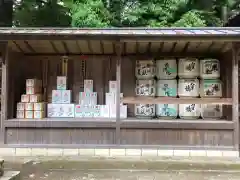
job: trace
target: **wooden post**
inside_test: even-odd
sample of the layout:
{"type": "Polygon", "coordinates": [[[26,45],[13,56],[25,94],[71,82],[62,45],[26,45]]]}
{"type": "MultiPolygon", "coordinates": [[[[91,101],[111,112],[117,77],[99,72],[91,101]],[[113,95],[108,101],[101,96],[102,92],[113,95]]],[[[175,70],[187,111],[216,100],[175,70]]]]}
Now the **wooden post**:
{"type": "Polygon", "coordinates": [[[0,45],[1,58],[2,62],[2,76],[1,93],[1,122],[0,126],[1,130],[0,135],[0,145],[3,145],[5,142],[5,132],[4,121],[7,120],[8,116],[8,80],[8,51],[7,42],[2,42],[0,45]]]}
{"type": "Polygon", "coordinates": [[[120,136],[120,101],[121,85],[121,61],[122,47],[120,42],[118,42],[115,44],[116,52],[116,59],[117,57],[116,64],[116,77],[117,85],[116,102],[116,144],[120,144],[121,137],[120,136]]]}
{"type": "Polygon", "coordinates": [[[239,52],[237,44],[233,43],[232,54],[232,100],[233,98],[232,107],[232,117],[234,124],[234,146],[236,150],[239,150],[239,111],[238,104],[239,99],[238,92],[239,94],[238,87],[238,56],[239,52]]]}

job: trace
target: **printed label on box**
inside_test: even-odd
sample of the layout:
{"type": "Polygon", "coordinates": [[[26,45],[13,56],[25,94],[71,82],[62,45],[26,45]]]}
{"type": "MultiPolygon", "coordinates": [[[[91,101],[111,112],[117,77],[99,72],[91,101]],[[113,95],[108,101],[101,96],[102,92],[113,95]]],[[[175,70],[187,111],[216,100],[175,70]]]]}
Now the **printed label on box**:
{"type": "Polygon", "coordinates": [[[18,110],[16,114],[16,118],[22,119],[25,118],[25,111],[18,110]]]}
{"type": "Polygon", "coordinates": [[[109,92],[111,92],[116,93],[117,91],[117,81],[109,81],[109,92]]]}
{"type": "Polygon", "coordinates": [[[34,118],[39,119],[41,119],[45,117],[45,111],[34,111],[34,118]]]}
{"type": "Polygon", "coordinates": [[[29,111],[33,111],[34,109],[34,103],[25,103],[25,110],[29,111]]]}
{"type": "Polygon", "coordinates": [[[28,94],[24,94],[22,95],[21,96],[21,102],[27,103],[30,102],[30,96],[28,94]]]}
{"type": "Polygon", "coordinates": [[[26,79],[26,86],[29,87],[41,87],[42,83],[42,81],[37,79],[26,79]]]}
{"type": "Polygon", "coordinates": [[[36,94],[41,93],[41,88],[39,87],[33,87],[27,86],[26,89],[26,94],[36,94]]]}
{"type": "Polygon", "coordinates": [[[84,80],[84,92],[93,92],[93,80],[84,80]]]}
{"type": "Polygon", "coordinates": [[[67,77],[65,76],[58,76],[57,79],[57,90],[67,90],[67,77]]]}
{"type": "Polygon", "coordinates": [[[60,111],[62,112],[58,112],[61,114],[60,117],[67,117],[65,118],[70,117],[74,117],[74,104],[62,104],[61,107],[60,111]]]}
{"type": "Polygon", "coordinates": [[[62,101],[61,102],[65,104],[67,104],[71,103],[71,90],[62,90],[61,95],[61,99],[62,101]]]}
{"type": "Polygon", "coordinates": [[[79,95],[79,104],[82,105],[97,105],[97,93],[95,92],[80,92],[79,95]]]}
{"type": "Polygon", "coordinates": [[[46,103],[42,102],[38,103],[34,103],[34,110],[37,111],[45,111],[46,103]]]}
{"type": "Polygon", "coordinates": [[[22,102],[18,103],[17,104],[17,110],[20,111],[24,111],[25,109],[25,103],[20,103],[22,102]]]}
{"type": "Polygon", "coordinates": [[[47,116],[50,117],[59,117],[59,113],[61,105],[62,104],[48,104],[47,107],[47,116]]]}
{"type": "Polygon", "coordinates": [[[25,118],[30,119],[32,119],[34,117],[34,113],[33,112],[35,111],[25,111],[25,118]]]}
{"type": "Polygon", "coordinates": [[[61,104],[62,100],[62,94],[61,90],[52,90],[52,103],[55,104],[61,104]]]}
{"type": "Polygon", "coordinates": [[[41,101],[42,99],[42,95],[40,94],[31,94],[30,97],[30,102],[36,103],[41,101]]]}

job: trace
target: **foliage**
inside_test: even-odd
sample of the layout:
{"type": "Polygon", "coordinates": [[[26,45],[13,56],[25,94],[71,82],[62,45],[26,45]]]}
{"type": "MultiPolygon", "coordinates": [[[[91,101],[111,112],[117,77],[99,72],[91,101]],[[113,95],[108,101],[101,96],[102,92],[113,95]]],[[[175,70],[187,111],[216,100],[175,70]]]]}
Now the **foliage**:
{"type": "Polygon", "coordinates": [[[223,7],[226,7],[228,17],[238,13],[240,8],[240,0],[159,0],[16,0],[12,11],[8,7],[8,12],[3,11],[6,6],[3,2],[0,6],[0,24],[9,24],[11,21],[11,14],[13,14],[13,24],[16,26],[40,27],[44,26],[51,27],[62,27],[66,26],[83,27],[152,27],[188,27],[211,26],[221,26],[223,23],[223,7]],[[5,19],[1,14],[1,12],[9,15],[5,19]]]}

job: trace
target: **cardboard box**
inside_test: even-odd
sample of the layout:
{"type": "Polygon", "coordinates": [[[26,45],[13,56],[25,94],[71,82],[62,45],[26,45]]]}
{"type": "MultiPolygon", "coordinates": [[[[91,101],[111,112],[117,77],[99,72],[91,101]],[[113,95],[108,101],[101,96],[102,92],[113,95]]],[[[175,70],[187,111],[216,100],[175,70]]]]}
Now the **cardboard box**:
{"type": "Polygon", "coordinates": [[[34,109],[34,103],[25,103],[25,110],[28,111],[33,111],[34,109]]]}
{"type": "Polygon", "coordinates": [[[79,104],[82,105],[97,105],[97,93],[95,92],[80,92],[79,95],[79,104]]]}
{"type": "Polygon", "coordinates": [[[28,119],[33,119],[34,117],[34,111],[25,111],[25,118],[28,119]]]}
{"type": "Polygon", "coordinates": [[[71,102],[71,95],[72,91],[70,90],[62,90],[61,93],[61,103],[66,104],[70,104],[71,102]]]}
{"type": "Polygon", "coordinates": [[[93,80],[84,80],[84,92],[93,92],[93,80]]]}
{"type": "Polygon", "coordinates": [[[35,103],[43,101],[42,100],[42,95],[40,94],[31,94],[30,97],[30,102],[35,103]]]}
{"type": "Polygon", "coordinates": [[[36,119],[40,119],[45,118],[45,111],[34,111],[34,118],[36,119]]]}
{"type": "Polygon", "coordinates": [[[29,86],[27,86],[26,89],[26,94],[30,94],[28,95],[33,94],[37,94],[41,93],[41,87],[29,86]]]}
{"type": "Polygon", "coordinates": [[[60,113],[61,114],[60,117],[67,117],[65,118],[70,117],[75,117],[74,112],[75,105],[73,104],[62,104],[60,110],[59,114],[60,113]]]}
{"type": "Polygon", "coordinates": [[[17,104],[17,111],[24,111],[25,109],[25,103],[20,103],[22,102],[18,103],[17,104]]]}
{"type": "Polygon", "coordinates": [[[26,79],[26,87],[42,87],[42,80],[36,79],[26,79]]]}
{"type": "Polygon", "coordinates": [[[34,111],[45,111],[46,109],[46,103],[44,102],[40,102],[38,103],[34,103],[34,111]]]}
{"type": "Polygon", "coordinates": [[[109,105],[100,105],[100,117],[103,118],[109,118],[110,116],[110,110],[109,105]]]}
{"type": "MultiPolygon", "coordinates": [[[[110,93],[106,93],[105,98],[106,105],[115,105],[117,100],[116,97],[117,99],[116,95],[117,94],[112,92],[110,93]]],[[[123,93],[120,93],[120,99],[124,98],[123,97],[123,93]]]]}
{"type": "Polygon", "coordinates": [[[21,95],[21,102],[27,103],[30,102],[30,95],[26,94],[22,94],[24,95],[21,95]]]}
{"type": "Polygon", "coordinates": [[[109,92],[112,93],[110,92],[114,93],[117,93],[117,81],[109,81],[109,92]]]}
{"type": "Polygon", "coordinates": [[[25,111],[19,110],[17,110],[16,114],[16,118],[21,119],[25,118],[25,111]]]}
{"type": "MultiPolygon", "coordinates": [[[[121,105],[120,108],[120,118],[122,119],[126,119],[127,117],[127,105],[121,105]]],[[[110,106],[110,118],[116,118],[116,106],[110,106]]]]}
{"type": "Polygon", "coordinates": [[[55,104],[61,104],[62,100],[62,91],[60,90],[52,90],[52,103],[55,104]]]}
{"type": "Polygon", "coordinates": [[[59,113],[61,108],[61,104],[48,104],[47,107],[47,117],[59,117],[59,113]]]}
{"type": "Polygon", "coordinates": [[[67,90],[67,77],[65,76],[57,76],[57,90],[67,90]]]}
{"type": "Polygon", "coordinates": [[[75,105],[75,117],[80,117],[85,118],[83,117],[87,118],[100,117],[101,114],[100,109],[101,111],[100,106],[101,105],[75,105]]]}

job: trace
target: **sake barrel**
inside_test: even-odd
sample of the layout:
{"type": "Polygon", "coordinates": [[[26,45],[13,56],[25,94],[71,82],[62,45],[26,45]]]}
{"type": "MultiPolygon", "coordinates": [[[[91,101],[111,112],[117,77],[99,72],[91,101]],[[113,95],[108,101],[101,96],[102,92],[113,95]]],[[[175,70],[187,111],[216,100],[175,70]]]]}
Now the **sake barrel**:
{"type": "Polygon", "coordinates": [[[177,117],[178,113],[178,105],[176,104],[157,104],[156,107],[156,116],[161,119],[175,119],[177,117]]]}
{"type": "Polygon", "coordinates": [[[203,59],[205,60],[200,60],[200,77],[203,79],[215,79],[220,78],[220,64],[219,60],[215,59],[203,59]]]}
{"type": "Polygon", "coordinates": [[[138,96],[155,96],[156,94],[156,83],[154,79],[150,80],[136,80],[136,89],[135,89],[137,97],[138,96]]]}
{"type": "Polygon", "coordinates": [[[199,80],[197,79],[179,79],[178,89],[178,93],[179,97],[198,97],[199,95],[199,80]]]}
{"type": "Polygon", "coordinates": [[[152,79],[155,75],[155,61],[153,60],[137,60],[136,62],[135,75],[137,79],[152,79]]]}
{"type": "Polygon", "coordinates": [[[173,80],[159,80],[157,81],[156,90],[156,96],[163,97],[163,96],[176,97],[177,95],[177,80],[175,79],[173,80]]]}
{"type": "Polygon", "coordinates": [[[200,72],[198,71],[200,71],[199,64],[199,60],[195,58],[180,58],[178,62],[178,74],[179,78],[194,78],[198,77],[200,72]]]}
{"type": "Polygon", "coordinates": [[[220,119],[222,117],[223,113],[223,109],[222,105],[219,105],[215,104],[217,105],[207,104],[202,104],[201,107],[201,115],[203,119],[211,119],[209,118],[220,119]]]}
{"type": "Polygon", "coordinates": [[[156,75],[158,79],[175,79],[177,75],[177,64],[176,59],[164,59],[162,60],[157,60],[156,63],[156,75]]]}
{"type": "Polygon", "coordinates": [[[200,92],[200,96],[203,97],[222,97],[222,84],[221,80],[217,79],[203,79],[205,80],[201,80],[200,92]]]}
{"type": "Polygon", "coordinates": [[[201,113],[201,109],[200,104],[179,104],[179,114],[180,118],[185,119],[198,119],[200,117],[201,113]]]}
{"type": "Polygon", "coordinates": [[[155,115],[155,104],[136,104],[135,107],[135,116],[141,118],[141,117],[144,118],[153,118],[155,115]]]}

